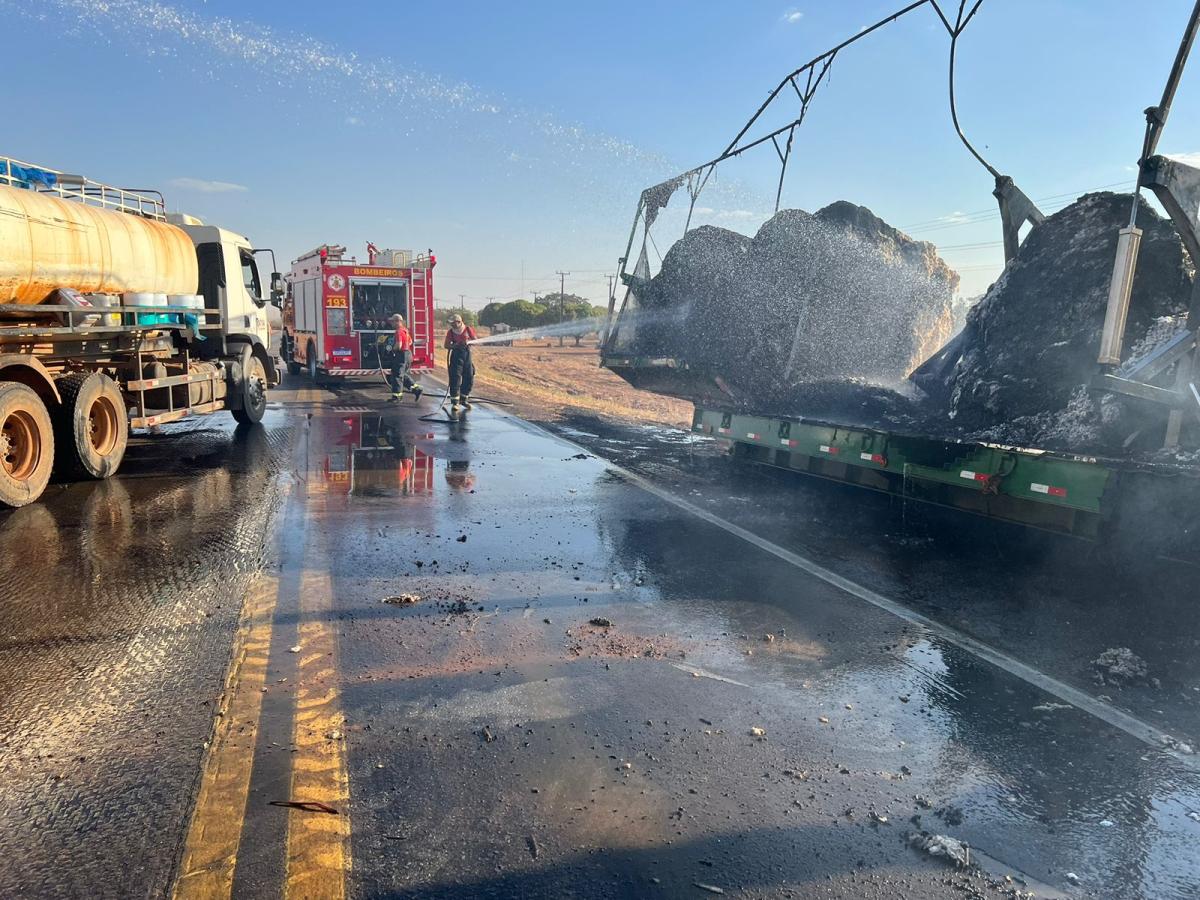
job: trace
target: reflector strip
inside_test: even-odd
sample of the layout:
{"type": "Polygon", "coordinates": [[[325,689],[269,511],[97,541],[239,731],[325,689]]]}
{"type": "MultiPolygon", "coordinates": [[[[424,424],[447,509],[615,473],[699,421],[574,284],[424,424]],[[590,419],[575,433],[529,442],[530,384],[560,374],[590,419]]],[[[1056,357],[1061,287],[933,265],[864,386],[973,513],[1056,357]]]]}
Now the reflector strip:
{"type": "Polygon", "coordinates": [[[988,480],[989,476],[985,473],[977,473],[973,471],[965,470],[960,471],[960,477],[967,480],[978,481],[983,482],[988,480]]]}
{"type": "Polygon", "coordinates": [[[760,435],[756,433],[748,432],[746,435],[747,438],[753,440],[758,440],[760,437],[760,435]]]}
{"type": "Polygon", "coordinates": [[[826,445],[820,445],[819,450],[820,452],[832,455],[836,455],[840,452],[839,448],[826,445]]]}
{"type": "Polygon", "coordinates": [[[859,454],[862,460],[871,462],[882,465],[886,465],[886,458],[881,454],[873,454],[865,452],[859,454]]]}
{"type": "Polygon", "coordinates": [[[781,444],[786,447],[793,447],[797,446],[799,442],[796,440],[786,438],[782,438],[780,441],[781,444]]]}
{"type": "Polygon", "coordinates": [[[722,427],[718,429],[719,433],[727,435],[731,433],[731,429],[722,427]]]}
{"type": "Polygon", "coordinates": [[[1030,484],[1031,491],[1057,497],[1067,497],[1067,488],[1035,483],[1030,484]]]}

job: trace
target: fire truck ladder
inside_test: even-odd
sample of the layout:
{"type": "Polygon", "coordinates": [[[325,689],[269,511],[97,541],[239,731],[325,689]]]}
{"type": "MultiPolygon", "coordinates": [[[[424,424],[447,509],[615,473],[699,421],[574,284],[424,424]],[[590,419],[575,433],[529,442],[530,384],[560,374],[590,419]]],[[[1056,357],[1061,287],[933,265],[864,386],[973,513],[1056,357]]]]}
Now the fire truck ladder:
{"type": "Polygon", "coordinates": [[[428,270],[414,267],[411,271],[411,300],[412,304],[411,327],[414,339],[414,349],[434,342],[428,338],[432,336],[429,305],[428,280],[428,270]],[[419,338],[418,335],[424,335],[426,338],[419,338]]]}

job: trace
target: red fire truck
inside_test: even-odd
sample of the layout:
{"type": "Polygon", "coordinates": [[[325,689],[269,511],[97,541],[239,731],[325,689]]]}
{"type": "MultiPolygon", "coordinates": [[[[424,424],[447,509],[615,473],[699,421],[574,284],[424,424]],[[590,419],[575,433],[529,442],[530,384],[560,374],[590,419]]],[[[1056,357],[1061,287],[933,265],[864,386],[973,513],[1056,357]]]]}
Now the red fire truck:
{"type": "Polygon", "coordinates": [[[323,245],[297,259],[286,277],[287,289],[283,310],[282,356],[293,376],[305,370],[311,378],[375,375],[390,364],[387,353],[381,353],[381,341],[394,331],[388,320],[396,312],[404,316],[414,339],[413,369],[418,371],[433,368],[436,348],[433,332],[433,271],[437,261],[431,250],[421,254],[405,250],[379,250],[369,243],[367,265],[347,256],[345,246],[323,245]]]}

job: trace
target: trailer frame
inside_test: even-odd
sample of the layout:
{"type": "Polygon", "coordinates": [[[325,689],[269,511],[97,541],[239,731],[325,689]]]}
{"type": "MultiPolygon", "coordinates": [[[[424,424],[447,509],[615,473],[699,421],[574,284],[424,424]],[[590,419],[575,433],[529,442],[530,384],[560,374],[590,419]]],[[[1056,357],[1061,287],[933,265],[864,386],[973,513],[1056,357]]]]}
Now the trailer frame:
{"type": "MultiPolygon", "coordinates": [[[[1004,445],[940,439],[866,427],[794,417],[753,414],[697,405],[691,431],[729,442],[737,459],[894,495],[903,499],[945,507],[984,517],[1090,540],[1107,540],[1122,530],[1122,508],[1132,501],[1167,492],[1175,499],[1200,497],[1200,471],[1166,464],[1141,463],[1004,445]]],[[[1163,513],[1163,524],[1169,526],[1170,517],[1163,513]]]]}

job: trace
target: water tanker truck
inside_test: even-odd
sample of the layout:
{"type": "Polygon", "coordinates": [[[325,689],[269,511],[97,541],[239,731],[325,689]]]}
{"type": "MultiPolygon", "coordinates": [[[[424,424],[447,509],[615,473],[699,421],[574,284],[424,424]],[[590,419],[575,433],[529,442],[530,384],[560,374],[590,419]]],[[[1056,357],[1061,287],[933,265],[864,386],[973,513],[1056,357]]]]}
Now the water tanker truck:
{"type": "Polygon", "coordinates": [[[280,368],[271,350],[271,324],[283,281],[274,270],[265,294],[256,261],[258,253],[245,237],[185,215],[169,214],[158,192],[124,190],[0,155],[0,505],[18,507],[38,500],[54,471],[71,478],[107,478],[119,470],[131,429],[149,429],[187,417],[229,410],[241,425],[257,424],[265,413],[267,389],[279,383],[280,368]]]}

